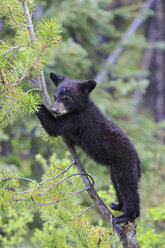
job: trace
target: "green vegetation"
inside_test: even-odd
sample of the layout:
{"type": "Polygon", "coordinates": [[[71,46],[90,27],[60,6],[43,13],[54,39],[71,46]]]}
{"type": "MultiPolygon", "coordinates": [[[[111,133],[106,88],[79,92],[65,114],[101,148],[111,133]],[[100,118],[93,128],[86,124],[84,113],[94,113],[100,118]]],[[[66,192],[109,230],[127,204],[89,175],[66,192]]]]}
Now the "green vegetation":
{"type": "MultiPolygon", "coordinates": [[[[1,200],[0,205],[1,212],[0,223],[0,247],[5,248],[16,247],[23,248],[42,247],[46,248],[97,247],[109,247],[113,243],[113,239],[107,244],[112,234],[112,229],[103,218],[95,207],[78,217],[87,207],[93,204],[86,192],[77,195],[54,204],[44,206],[38,205],[58,200],[75,191],[84,189],[79,175],[72,177],[57,186],[53,187],[41,197],[37,196],[63,178],[77,172],[74,166],[57,180],[48,181],[35,190],[37,183],[53,177],[68,167],[71,162],[71,158],[60,139],[52,140],[42,130],[34,114],[42,100],[40,92],[28,91],[34,88],[38,88],[37,78],[44,67],[49,93],[52,98],[55,87],[49,84],[48,74],[51,70],[63,74],[74,79],[81,79],[94,78],[101,68],[106,57],[117,45],[124,31],[134,18],[142,5],[142,2],[130,1],[124,5],[112,8],[109,6],[112,1],[74,0],[38,1],[46,10],[44,16],[41,20],[34,21],[35,27],[36,42],[31,44],[27,28],[18,24],[27,25],[21,1],[15,0],[1,1],[0,17],[4,18],[5,27],[0,45],[0,71],[1,75],[0,88],[1,95],[0,102],[0,139],[1,155],[0,160],[1,178],[12,177],[25,177],[34,181],[18,180],[14,179],[0,182],[0,189],[1,200]],[[15,193],[26,191],[29,192],[16,195],[15,199],[20,200],[10,202],[15,193]],[[12,15],[17,23],[13,20],[12,15]]],[[[143,108],[137,114],[133,113],[136,102],[134,95],[136,89],[145,94],[149,81],[145,79],[138,80],[135,78],[145,73],[140,68],[143,49],[146,45],[142,29],[126,45],[126,51],[119,59],[116,65],[110,66],[111,80],[106,77],[104,83],[100,84],[92,94],[93,99],[107,117],[118,123],[131,139],[137,148],[142,164],[142,178],[140,186],[141,202],[141,219],[137,220],[137,239],[139,247],[148,248],[164,247],[165,231],[165,189],[164,185],[165,173],[164,165],[165,161],[165,148],[163,136],[164,122],[155,123],[150,112],[143,108]]],[[[96,164],[88,158],[83,152],[79,151],[80,156],[86,170],[95,179],[95,187],[101,197],[107,205],[115,197],[106,168],[96,164]]],[[[29,0],[28,3],[31,14],[35,8],[35,1],[29,0]]],[[[152,15],[151,11],[145,15],[152,15]]],[[[120,242],[116,239],[116,244],[120,242]]]]}

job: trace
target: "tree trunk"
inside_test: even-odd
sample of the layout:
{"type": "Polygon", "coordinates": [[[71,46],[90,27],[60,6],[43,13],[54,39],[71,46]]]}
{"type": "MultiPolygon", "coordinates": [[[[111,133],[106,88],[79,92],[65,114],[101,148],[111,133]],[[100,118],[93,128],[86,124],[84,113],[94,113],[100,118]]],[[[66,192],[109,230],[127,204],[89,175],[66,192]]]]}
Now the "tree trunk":
{"type": "MultiPolygon", "coordinates": [[[[164,119],[165,117],[165,51],[158,48],[154,48],[153,51],[147,52],[151,54],[150,59],[150,63],[148,66],[148,68],[150,72],[150,84],[147,90],[147,92],[145,96],[145,102],[147,107],[151,109],[154,115],[154,117],[156,121],[160,121],[164,119]]],[[[148,42],[164,42],[165,40],[165,1],[163,0],[156,0],[153,5],[153,10],[155,11],[155,15],[151,17],[148,21],[146,28],[146,37],[148,42]]],[[[145,56],[146,51],[143,55],[145,56]]]]}

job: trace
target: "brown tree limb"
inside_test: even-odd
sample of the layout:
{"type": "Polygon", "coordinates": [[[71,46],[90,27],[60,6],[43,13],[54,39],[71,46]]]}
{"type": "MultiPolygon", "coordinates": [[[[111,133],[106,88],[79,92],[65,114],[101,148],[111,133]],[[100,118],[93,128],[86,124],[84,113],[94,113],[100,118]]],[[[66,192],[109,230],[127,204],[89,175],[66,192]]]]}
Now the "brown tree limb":
{"type": "Polygon", "coordinates": [[[147,0],[141,10],[140,13],[133,21],[124,34],[119,43],[119,46],[115,49],[112,52],[108,57],[104,65],[103,64],[103,69],[96,75],[95,80],[98,83],[102,83],[104,79],[107,75],[108,73],[108,69],[104,69],[108,66],[115,64],[119,56],[123,53],[125,49],[124,44],[126,42],[134,35],[144,22],[145,20],[144,15],[146,12],[146,11],[150,10],[155,0],[147,0]]]}

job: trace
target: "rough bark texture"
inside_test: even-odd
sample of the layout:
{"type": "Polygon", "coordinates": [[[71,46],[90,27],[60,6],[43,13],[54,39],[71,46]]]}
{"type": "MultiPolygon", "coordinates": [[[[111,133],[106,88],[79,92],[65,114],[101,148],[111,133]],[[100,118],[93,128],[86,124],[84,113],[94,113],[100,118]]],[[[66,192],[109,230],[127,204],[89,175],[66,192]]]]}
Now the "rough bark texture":
{"type": "Polygon", "coordinates": [[[128,244],[128,248],[137,248],[136,235],[136,224],[134,223],[128,223],[124,228],[124,229],[126,233],[128,244]]]}

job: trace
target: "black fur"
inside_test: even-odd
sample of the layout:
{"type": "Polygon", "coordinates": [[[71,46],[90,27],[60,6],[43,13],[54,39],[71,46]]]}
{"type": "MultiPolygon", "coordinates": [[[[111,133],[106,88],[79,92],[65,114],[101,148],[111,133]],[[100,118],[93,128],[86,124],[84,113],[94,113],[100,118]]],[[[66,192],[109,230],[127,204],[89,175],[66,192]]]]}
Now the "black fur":
{"type": "MultiPolygon", "coordinates": [[[[62,101],[68,113],[54,118],[43,104],[40,109],[36,114],[37,115],[48,134],[54,137],[64,135],[70,145],[80,147],[93,159],[97,162],[106,165],[110,168],[111,179],[115,188],[119,204],[111,203],[111,208],[118,211],[123,211],[124,214],[114,219],[115,223],[126,223],[129,221],[133,222],[140,215],[139,204],[138,184],[140,177],[140,162],[135,148],[124,132],[114,123],[106,118],[92,101],[89,97],[89,93],[95,88],[96,84],[95,82],[91,80],[82,82],[68,79],[63,76],[51,73],[51,78],[57,86],[55,94],[55,104],[58,105],[58,102],[62,101]]],[[[60,114],[57,110],[57,115],[60,114]]]]}

